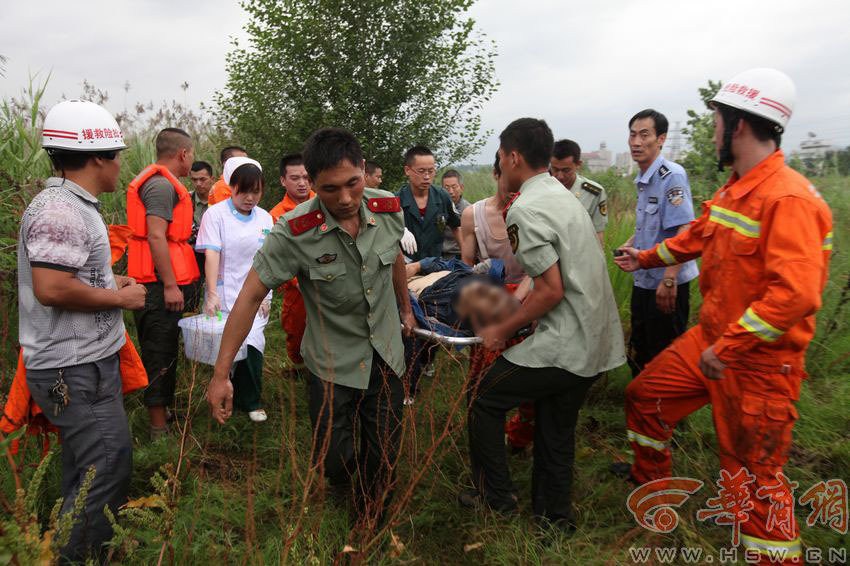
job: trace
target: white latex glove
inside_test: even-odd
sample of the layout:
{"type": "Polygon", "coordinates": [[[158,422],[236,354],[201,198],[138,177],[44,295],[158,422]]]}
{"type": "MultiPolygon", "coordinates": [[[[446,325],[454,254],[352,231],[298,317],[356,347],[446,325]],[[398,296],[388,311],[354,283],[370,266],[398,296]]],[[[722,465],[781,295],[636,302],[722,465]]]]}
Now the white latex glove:
{"type": "Polygon", "coordinates": [[[408,256],[412,255],[417,252],[418,248],[416,240],[413,234],[405,227],[403,235],[401,239],[401,246],[403,250],[408,256]]]}
{"type": "Polygon", "coordinates": [[[208,291],[206,297],[204,304],[204,314],[211,317],[215,317],[220,312],[221,308],[221,303],[220,299],[215,291],[208,291]]]}
{"type": "Polygon", "coordinates": [[[258,311],[262,319],[263,318],[268,318],[270,310],[271,304],[270,300],[264,300],[261,304],[258,311]]]}

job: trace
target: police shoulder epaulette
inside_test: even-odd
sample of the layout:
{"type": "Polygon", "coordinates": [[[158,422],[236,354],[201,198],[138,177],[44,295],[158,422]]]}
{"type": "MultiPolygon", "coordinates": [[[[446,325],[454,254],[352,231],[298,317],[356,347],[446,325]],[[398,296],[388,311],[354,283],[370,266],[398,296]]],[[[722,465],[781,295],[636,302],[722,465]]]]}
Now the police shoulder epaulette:
{"type": "Polygon", "coordinates": [[[372,198],[368,199],[367,207],[371,212],[380,213],[392,213],[401,211],[400,201],[398,197],[382,197],[378,198],[372,198]]]}
{"type": "Polygon", "coordinates": [[[659,168],[660,178],[664,178],[671,173],[671,170],[665,165],[662,164],[659,168]]]}
{"type": "Polygon", "coordinates": [[[288,220],[288,224],[293,235],[296,236],[302,234],[311,229],[319,226],[324,223],[325,218],[323,213],[319,210],[315,210],[288,220]]]}
{"type": "Polygon", "coordinates": [[[581,188],[591,193],[596,196],[597,196],[601,193],[602,189],[601,187],[595,185],[588,181],[582,182],[581,188]]]}

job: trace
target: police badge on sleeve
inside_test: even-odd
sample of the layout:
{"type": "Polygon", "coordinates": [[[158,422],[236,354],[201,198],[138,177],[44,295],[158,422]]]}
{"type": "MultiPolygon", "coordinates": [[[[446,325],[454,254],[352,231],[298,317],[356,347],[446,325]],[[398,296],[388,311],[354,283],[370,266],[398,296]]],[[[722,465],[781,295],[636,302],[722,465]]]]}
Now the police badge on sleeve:
{"type": "Polygon", "coordinates": [[[673,206],[679,206],[683,203],[684,199],[684,189],[680,187],[675,187],[668,190],[666,194],[666,197],[669,203],[673,206]]]}

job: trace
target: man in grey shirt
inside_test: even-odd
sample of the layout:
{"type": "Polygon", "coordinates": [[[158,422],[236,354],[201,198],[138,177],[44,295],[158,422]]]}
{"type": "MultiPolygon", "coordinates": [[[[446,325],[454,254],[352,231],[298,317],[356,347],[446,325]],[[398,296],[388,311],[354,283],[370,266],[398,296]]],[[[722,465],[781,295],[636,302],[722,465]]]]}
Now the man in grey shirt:
{"type": "Polygon", "coordinates": [[[62,442],[63,494],[62,514],[72,512],[81,485],[90,467],[95,469],[82,517],[77,517],[66,545],[60,551],[63,561],[72,562],[106,558],[103,545],[112,537],[112,527],[102,511],[107,504],[114,514],[126,500],[132,464],[132,444],[123,402],[118,352],[126,340],[121,309],[138,309],[144,305],[146,289],[127,277],[112,276],[109,236],[99,209],[98,195],[116,190],[120,165],[119,151],[126,147],[116,122],[106,110],[93,103],[73,100],[60,103],[46,115],[42,142],[60,176],[47,179],[46,188],[34,198],[22,216],[18,247],[19,333],[30,394],[50,422],[59,429],[62,442]]]}

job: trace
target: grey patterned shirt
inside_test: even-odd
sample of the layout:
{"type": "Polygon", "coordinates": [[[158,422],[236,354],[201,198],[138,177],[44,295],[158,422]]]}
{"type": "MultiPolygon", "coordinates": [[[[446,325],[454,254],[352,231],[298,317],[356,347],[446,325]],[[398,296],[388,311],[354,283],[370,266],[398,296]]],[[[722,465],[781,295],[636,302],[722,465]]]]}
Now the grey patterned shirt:
{"type": "Polygon", "coordinates": [[[46,188],[36,196],[24,212],[18,241],[19,340],[24,352],[25,367],[30,370],[57,369],[96,361],[116,353],[125,342],[124,326],[121,309],[88,312],[74,311],[42,305],[33,293],[32,267],[41,267],[71,272],[87,286],[116,289],[111,264],[111,253],[107,228],[100,213],[97,199],[78,185],[70,181],[54,177],[47,180],[46,188]]]}

